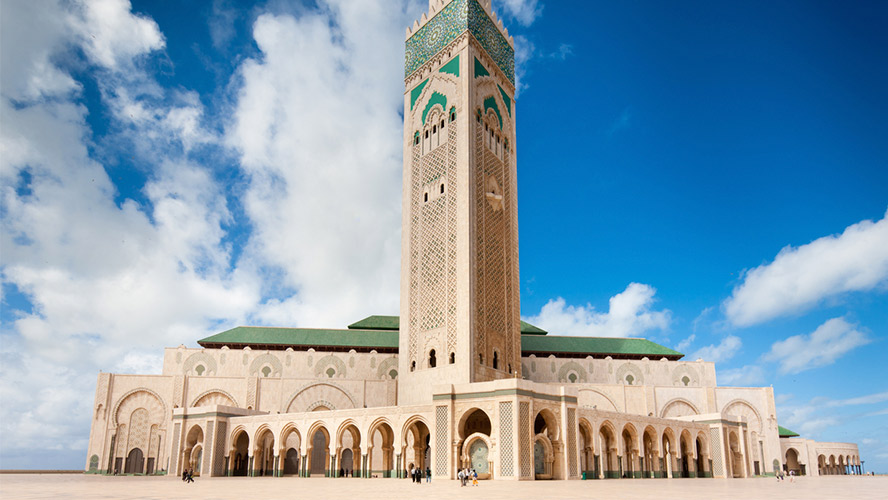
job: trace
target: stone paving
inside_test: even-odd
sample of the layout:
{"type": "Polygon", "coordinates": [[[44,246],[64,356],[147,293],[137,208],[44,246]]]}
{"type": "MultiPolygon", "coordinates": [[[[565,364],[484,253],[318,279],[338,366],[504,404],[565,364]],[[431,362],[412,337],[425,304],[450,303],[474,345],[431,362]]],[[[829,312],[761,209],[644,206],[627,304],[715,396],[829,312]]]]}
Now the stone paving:
{"type": "Polygon", "coordinates": [[[10,474],[0,476],[0,499],[82,498],[89,499],[238,499],[398,500],[465,499],[500,500],[533,499],[613,499],[617,500],[650,499],[714,500],[723,499],[766,500],[799,499],[888,499],[888,476],[842,476],[811,478],[798,478],[792,483],[771,478],[739,479],[697,479],[522,482],[504,481],[482,481],[478,487],[460,487],[458,481],[436,480],[418,485],[407,480],[386,479],[214,478],[197,478],[193,484],[184,484],[180,479],[164,477],[108,477],[88,475],[10,474]]]}

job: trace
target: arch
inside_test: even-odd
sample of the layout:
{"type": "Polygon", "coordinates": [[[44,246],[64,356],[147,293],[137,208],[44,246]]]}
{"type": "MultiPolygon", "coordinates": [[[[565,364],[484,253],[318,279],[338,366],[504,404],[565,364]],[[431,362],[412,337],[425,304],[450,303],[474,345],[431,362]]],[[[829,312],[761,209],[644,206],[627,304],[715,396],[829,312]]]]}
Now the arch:
{"type": "Polygon", "coordinates": [[[745,457],[743,455],[740,444],[740,439],[738,433],[735,429],[731,429],[728,433],[729,434],[728,443],[728,461],[730,473],[729,476],[737,478],[740,477],[745,477],[744,468],[745,457]]]}
{"type": "Polygon", "coordinates": [[[621,441],[621,448],[623,460],[623,477],[641,477],[638,458],[639,458],[638,435],[637,428],[631,423],[625,423],[620,433],[621,441]]]}
{"type": "Polygon", "coordinates": [[[348,419],[341,423],[337,431],[336,442],[336,454],[339,459],[339,470],[347,474],[349,472],[354,471],[358,463],[361,451],[362,437],[357,424],[353,419],[348,419]]]}
{"type": "Polygon", "coordinates": [[[586,383],[587,381],[586,370],[578,363],[574,361],[567,361],[559,369],[557,375],[559,382],[568,383],[586,383]],[[575,378],[570,378],[572,374],[575,378]]]}
{"type": "Polygon", "coordinates": [[[291,422],[284,425],[280,432],[278,444],[278,454],[284,456],[287,450],[291,448],[295,449],[297,451],[297,455],[301,451],[303,438],[298,428],[294,423],[291,422]]]}
{"type": "Polygon", "coordinates": [[[430,446],[431,442],[430,437],[430,427],[423,417],[419,415],[413,415],[406,420],[401,435],[401,455],[403,459],[402,465],[402,469],[409,469],[411,464],[422,469],[426,469],[430,464],[431,451],[430,446]]]}
{"type": "Polygon", "coordinates": [[[378,365],[376,374],[378,379],[386,379],[390,377],[389,371],[393,369],[397,371],[398,367],[398,358],[393,356],[385,359],[378,365]]]}
{"type": "Polygon", "coordinates": [[[614,424],[608,420],[604,420],[599,427],[600,450],[602,477],[607,479],[612,478],[618,478],[620,475],[618,456],[617,432],[614,424]]]}
{"type": "Polygon", "coordinates": [[[681,364],[672,370],[672,381],[674,386],[699,386],[700,377],[696,370],[686,364],[681,364]],[[682,380],[687,376],[687,380],[682,380]]]}
{"type": "Polygon", "coordinates": [[[534,419],[534,434],[545,433],[551,442],[558,442],[560,439],[560,432],[559,419],[551,409],[547,408],[542,408],[537,413],[534,419]]]}
{"type": "Polygon", "coordinates": [[[275,438],[274,432],[268,426],[263,424],[256,431],[252,441],[253,471],[253,475],[258,476],[269,476],[274,474],[275,438]]]}
{"type": "Polygon", "coordinates": [[[354,400],[350,394],[343,388],[337,384],[327,381],[322,382],[313,382],[308,384],[293,394],[289,399],[284,409],[285,413],[307,412],[317,408],[319,402],[331,409],[349,409],[357,407],[354,400]]]}
{"type": "Polygon", "coordinates": [[[474,468],[478,474],[479,479],[486,479],[490,477],[490,469],[492,458],[489,453],[492,448],[492,444],[489,436],[481,433],[475,433],[470,435],[465,439],[460,459],[460,463],[464,467],[474,468]]]}
{"type": "Polygon", "coordinates": [[[330,434],[325,424],[321,422],[315,422],[310,428],[307,434],[308,440],[308,451],[307,455],[308,461],[307,468],[311,476],[316,476],[320,475],[329,476],[330,450],[329,450],[331,442],[330,434]]]}
{"type": "MultiPolygon", "coordinates": [[[[150,409],[151,417],[151,421],[155,421],[154,417],[158,417],[158,420],[162,423],[161,427],[165,428],[165,417],[167,413],[167,408],[162,398],[154,391],[150,389],[142,387],[128,391],[119,398],[113,407],[112,416],[112,426],[118,425],[118,416],[121,415],[121,406],[125,410],[127,406],[142,407],[146,405],[140,404],[144,401],[150,403],[152,399],[147,396],[152,396],[154,401],[159,407],[159,413],[150,409]]],[[[128,415],[128,412],[123,412],[128,415]]]]}
{"type": "Polygon", "coordinates": [[[320,358],[315,364],[314,373],[316,377],[339,378],[345,377],[347,374],[347,370],[346,363],[336,355],[330,354],[320,358]],[[330,367],[334,370],[331,375],[329,371],[330,367]]]}
{"type": "Polygon", "coordinates": [[[465,411],[460,418],[458,425],[458,435],[463,439],[474,433],[481,433],[490,436],[492,428],[490,418],[485,411],[477,407],[472,407],[465,411]]]}
{"type": "Polygon", "coordinates": [[[249,434],[243,426],[238,426],[232,431],[230,440],[229,451],[229,459],[230,475],[237,476],[247,476],[249,461],[251,440],[249,434]]]}
{"type": "Polygon", "coordinates": [[[139,448],[133,448],[128,454],[126,458],[125,467],[124,472],[128,474],[140,474],[144,472],[144,458],[142,450],[139,448]]]}
{"type": "Polygon", "coordinates": [[[751,403],[743,399],[738,398],[731,401],[722,407],[722,415],[733,415],[746,417],[748,427],[750,431],[755,431],[758,435],[762,435],[762,419],[760,414],[751,403]]]}
{"type": "Polygon", "coordinates": [[[365,470],[368,477],[391,477],[394,466],[393,458],[395,434],[391,422],[385,417],[380,417],[372,422],[368,429],[367,436],[367,463],[365,470]]]}
{"type": "Polygon", "coordinates": [[[553,444],[547,435],[541,433],[535,435],[533,440],[534,460],[534,475],[537,480],[553,479],[554,475],[554,461],[555,457],[553,444]]]}
{"type": "Polygon", "coordinates": [[[234,397],[229,393],[220,389],[212,389],[202,393],[192,400],[190,407],[217,405],[229,406],[234,407],[239,407],[234,397]]]}
{"type": "Polygon", "coordinates": [[[653,426],[647,425],[642,432],[641,441],[641,460],[640,467],[643,477],[658,477],[659,472],[659,441],[657,433],[653,426]]]}
{"type": "Polygon", "coordinates": [[[674,398],[665,404],[660,414],[661,418],[670,418],[697,415],[700,413],[696,406],[688,400],[683,398],[674,398]]]}
{"type": "Polygon", "coordinates": [[[632,363],[630,362],[624,362],[615,372],[615,383],[623,385],[644,385],[644,377],[640,368],[632,363]]]}
{"type": "Polygon", "coordinates": [[[696,460],[695,449],[695,441],[687,429],[683,429],[680,434],[679,441],[681,477],[693,477],[695,470],[694,465],[696,460]]]}
{"type": "Polygon", "coordinates": [[[203,376],[204,374],[209,375],[215,375],[217,371],[217,364],[215,358],[203,351],[202,351],[191,354],[185,361],[182,370],[183,374],[188,375],[194,375],[203,376]],[[203,366],[204,370],[198,370],[198,366],[203,366]]]}
{"type": "Polygon", "coordinates": [[[270,353],[266,353],[256,357],[251,363],[249,369],[250,376],[281,377],[283,367],[280,361],[276,355],[270,353]],[[261,371],[265,365],[270,366],[271,370],[268,374],[261,371]]]}
{"type": "Polygon", "coordinates": [[[802,475],[802,470],[800,460],[799,461],[800,456],[799,452],[793,447],[789,447],[786,451],[784,456],[785,460],[784,462],[786,466],[788,472],[792,471],[797,475],[802,475]]]}
{"type": "Polygon", "coordinates": [[[704,433],[701,430],[697,435],[695,441],[696,461],[695,470],[696,468],[697,477],[711,477],[711,471],[707,460],[709,456],[707,439],[704,433]]]}
{"type": "Polygon", "coordinates": [[[661,448],[661,458],[664,463],[661,468],[664,477],[675,477],[675,465],[674,461],[679,451],[677,445],[676,438],[674,432],[671,428],[665,428],[660,438],[661,448]]]}
{"type": "Polygon", "coordinates": [[[591,477],[592,473],[596,468],[594,464],[594,455],[596,450],[595,445],[594,432],[591,423],[584,417],[578,418],[578,426],[579,430],[578,439],[579,439],[578,446],[580,453],[580,470],[587,473],[591,477]]]}
{"type": "Polygon", "coordinates": [[[200,459],[202,458],[202,454],[204,442],[204,432],[203,427],[199,424],[194,424],[187,431],[182,452],[181,469],[176,471],[178,475],[182,469],[189,469],[193,470],[195,476],[199,476],[202,472],[200,459]]]}

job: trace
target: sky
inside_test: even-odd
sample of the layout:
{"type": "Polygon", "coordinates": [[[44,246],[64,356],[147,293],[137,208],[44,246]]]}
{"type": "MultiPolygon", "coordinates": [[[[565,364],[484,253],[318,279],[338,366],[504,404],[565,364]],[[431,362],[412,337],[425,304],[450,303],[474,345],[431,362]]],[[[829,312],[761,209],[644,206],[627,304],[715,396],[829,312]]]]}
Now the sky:
{"type": "MultiPolygon", "coordinates": [[[[162,349],[195,341],[235,326],[342,327],[369,314],[397,314],[399,301],[404,32],[429,6],[422,0],[210,1],[5,1],[0,4],[0,301],[0,468],[83,468],[97,373],[161,373],[162,349]]],[[[888,333],[888,58],[888,5],[884,2],[709,2],[493,0],[515,40],[518,78],[516,109],[522,318],[555,334],[643,337],[716,364],[719,386],[773,386],[780,424],[814,440],[857,442],[866,469],[888,473],[888,385],[883,361],[888,333]]]]}

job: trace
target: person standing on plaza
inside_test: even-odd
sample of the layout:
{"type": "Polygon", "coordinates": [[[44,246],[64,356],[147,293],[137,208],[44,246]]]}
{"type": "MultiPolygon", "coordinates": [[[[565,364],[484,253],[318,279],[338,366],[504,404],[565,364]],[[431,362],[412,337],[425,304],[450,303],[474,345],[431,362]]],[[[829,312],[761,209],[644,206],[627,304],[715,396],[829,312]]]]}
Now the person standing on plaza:
{"type": "Polygon", "coordinates": [[[431,482],[431,474],[432,476],[431,470],[429,465],[426,470],[426,482],[429,483],[431,482]]]}

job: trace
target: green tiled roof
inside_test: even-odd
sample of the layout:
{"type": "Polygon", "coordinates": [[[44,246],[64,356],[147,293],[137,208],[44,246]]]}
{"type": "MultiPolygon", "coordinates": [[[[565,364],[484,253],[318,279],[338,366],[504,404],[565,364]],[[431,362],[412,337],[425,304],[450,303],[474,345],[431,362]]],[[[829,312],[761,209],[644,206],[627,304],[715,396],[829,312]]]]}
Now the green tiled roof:
{"type": "Polygon", "coordinates": [[[527,335],[545,335],[548,333],[547,331],[523,321],[521,321],[521,333],[527,335]]]}
{"type": "Polygon", "coordinates": [[[399,330],[399,316],[391,316],[373,315],[356,322],[348,325],[348,329],[380,330],[399,330]]]}
{"type": "MultiPolygon", "coordinates": [[[[373,315],[348,325],[348,329],[379,330],[399,330],[399,316],[393,316],[373,315]]],[[[521,321],[521,333],[531,335],[547,335],[547,331],[523,321],[521,321]]]]}
{"type": "Polygon", "coordinates": [[[321,348],[339,350],[355,349],[368,351],[372,349],[379,351],[396,352],[398,348],[398,332],[378,330],[345,330],[265,327],[245,327],[241,326],[200,340],[197,343],[204,347],[220,347],[224,345],[236,348],[247,346],[267,346],[272,347],[291,346],[305,349],[312,348],[321,348]]]}
{"type": "MultiPolygon", "coordinates": [[[[366,322],[379,328],[386,324],[391,325],[392,317],[369,317],[350,326],[349,330],[263,327],[237,327],[200,340],[199,345],[209,348],[218,348],[225,346],[238,349],[249,345],[253,348],[282,349],[292,347],[298,350],[309,349],[343,351],[353,349],[364,352],[372,350],[394,353],[398,351],[398,331],[366,328],[358,329],[352,326],[366,322]],[[371,318],[390,318],[385,320],[371,318]]],[[[523,355],[535,354],[539,356],[552,354],[571,357],[600,356],[608,355],[618,358],[638,358],[646,356],[655,359],[662,357],[679,360],[683,354],[645,339],[547,336],[543,334],[523,334],[521,338],[523,355]]]]}
{"type": "Polygon", "coordinates": [[[574,356],[583,355],[611,355],[615,357],[632,356],[646,356],[653,359],[663,357],[670,359],[680,359],[683,354],[645,339],[633,338],[576,337],[572,336],[540,336],[522,335],[522,355],[537,354],[569,354],[574,356]]]}
{"type": "Polygon", "coordinates": [[[795,432],[783,427],[778,425],[778,430],[779,436],[780,438],[791,437],[797,437],[800,435],[799,434],[795,432]]]}

